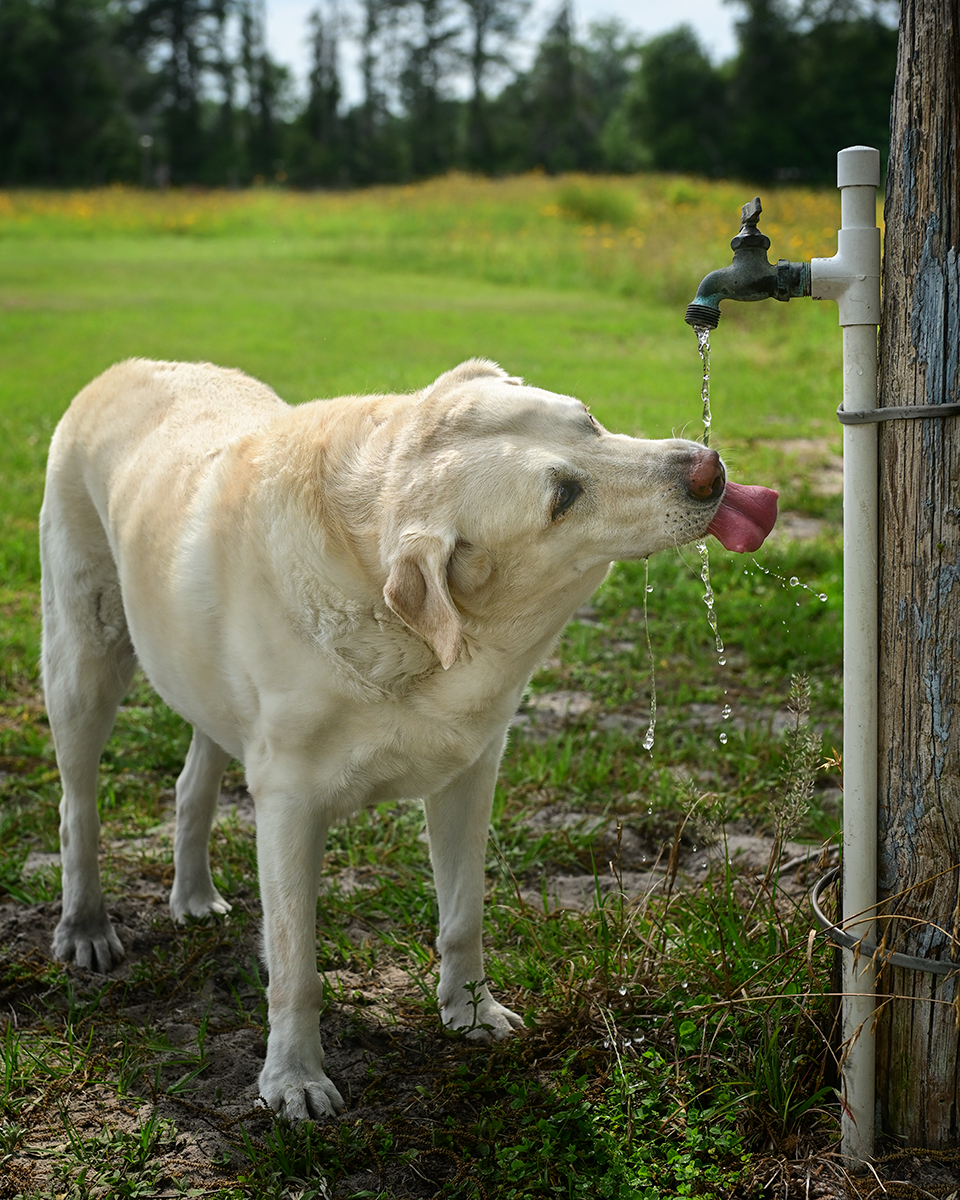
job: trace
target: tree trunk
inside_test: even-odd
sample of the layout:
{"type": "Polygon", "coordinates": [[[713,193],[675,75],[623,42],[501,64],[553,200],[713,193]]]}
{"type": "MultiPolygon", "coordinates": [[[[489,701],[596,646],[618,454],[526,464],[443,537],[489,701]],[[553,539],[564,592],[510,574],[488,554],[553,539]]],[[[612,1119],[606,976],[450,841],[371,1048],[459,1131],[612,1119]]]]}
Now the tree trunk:
{"type": "MultiPolygon", "coordinates": [[[[880,426],[879,888],[887,947],[922,959],[960,960],[960,417],[887,421],[880,426]]],[[[881,339],[881,407],[960,402],[960,7],[957,0],[903,0],[886,198],[881,339]]],[[[877,1074],[883,1133],[911,1146],[943,1147],[960,1139],[960,992],[955,978],[886,966],[879,987],[887,998],[879,1022],[877,1074]]]]}

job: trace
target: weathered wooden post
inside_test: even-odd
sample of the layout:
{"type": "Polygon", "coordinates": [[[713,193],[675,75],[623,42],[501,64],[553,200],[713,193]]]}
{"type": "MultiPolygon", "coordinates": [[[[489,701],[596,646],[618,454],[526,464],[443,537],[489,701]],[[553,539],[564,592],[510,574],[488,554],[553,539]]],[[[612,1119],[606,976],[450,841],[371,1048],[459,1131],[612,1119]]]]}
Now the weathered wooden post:
{"type": "MultiPolygon", "coordinates": [[[[880,425],[879,892],[892,919],[883,923],[888,947],[921,959],[960,960],[960,415],[934,414],[931,418],[886,421],[880,425]]],[[[902,0],[899,49],[885,211],[880,407],[946,404],[960,402],[960,3],[956,0],[902,0]]],[[[882,1004],[878,1034],[877,1081],[883,1132],[911,1146],[942,1147],[960,1139],[960,986],[956,977],[887,965],[881,973],[882,1004]]]]}

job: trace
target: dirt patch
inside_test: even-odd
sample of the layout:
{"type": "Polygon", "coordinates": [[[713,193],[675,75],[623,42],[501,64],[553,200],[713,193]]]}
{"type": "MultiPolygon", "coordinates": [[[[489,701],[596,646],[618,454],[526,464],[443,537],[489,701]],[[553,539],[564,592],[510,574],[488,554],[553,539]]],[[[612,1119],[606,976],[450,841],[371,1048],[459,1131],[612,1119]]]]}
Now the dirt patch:
{"type": "MultiPolygon", "coordinates": [[[[588,693],[570,689],[529,695],[511,722],[511,729],[519,731],[526,740],[542,743],[561,733],[575,722],[585,722],[596,730],[617,731],[634,737],[648,728],[651,713],[647,704],[633,703],[611,710],[605,709],[588,693]]],[[[740,702],[735,705],[692,702],[675,706],[669,715],[672,722],[688,729],[713,733],[748,730],[778,737],[796,726],[797,714],[788,708],[763,706],[740,702]]],[[[826,727],[814,724],[812,728],[821,733],[826,727]]],[[[733,661],[733,655],[728,652],[728,660],[733,661]]],[[[661,724],[666,722],[661,712],[661,724]]]]}
{"type": "MultiPolygon", "coordinates": [[[[234,912],[223,921],[175,927],[151,882],[131,880],[131,894],[107,898],[110,912],[128,955],[109,977],[69,966],[66,986],[49,987],[49,946],[60,911],[59,903],[0,905],[0,1001],[22,1034],[34,1029],[52,1077],[20,1115],[29,1151],[15,1154],[3,1165],[0,1198],[56,1186],[58,1163],[70,1145],[65,1136],[65,1114],[102,1171],[113,1153],[121,1169],[123,1134],[137,1136],[151,1120],[159,1125],[150,1165],[159,1181],[187,1181],[194,1188],[227,1187],[246,1163],[241,1128],[254,1146],[273,1128],[274,1117],[258,1105],[257,1079],[265,1057],[265,1002],[257,977],[258,913],[233,896],[234,912]],[[53,1059],[65,1037],[80,1038],[88,1048],[84,1057],[53,1059]],[[128,1058],[137,1064],[135,1075],[124,1080],[123,1063],[128,1058]],[[98,1069],[122,1086],[89,1078],[98,1069]]],[[[388,963],[375,974],[343,967],[326,973],[328,1002],[320,1022],[330,1070],[348,1105],[343,1122],[383,1120],[386,1107],[409,1104],[423,1080],[423,1061],[438,1062],[465,1051],[460,1043],[444,1037],[416,982],[400,968],[388,963]]]]}
{"type": "MultiPolygon", "coordinates": [[[[776,449],[803,471],[804,478],[813,493],[822,496],[841,495],[843,490],[843,459],[835,450],[836,442],[827,438],[817,439],[791,439],[767,443],[771,448],[776,449]]],[[[799,485],[803,480],[793,480],[794,485],[799,485]]]]}
{"type": "Polygon", "coordinates": [[[825,520],[800,513],[793,512],[788,510],[780,513],[768,541],[804,541],[813,540],[826,534],[831,527],[825,520]]]}

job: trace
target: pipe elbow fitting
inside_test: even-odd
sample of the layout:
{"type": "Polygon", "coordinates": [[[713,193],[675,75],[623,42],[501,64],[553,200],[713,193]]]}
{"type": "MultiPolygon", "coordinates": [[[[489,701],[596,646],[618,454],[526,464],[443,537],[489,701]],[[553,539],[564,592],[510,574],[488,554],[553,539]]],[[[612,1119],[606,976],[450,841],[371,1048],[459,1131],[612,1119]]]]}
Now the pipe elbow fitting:
{"type": "Polygon", "coordinates": [[[838,252],[831,258],[813,258],[810,264],[811,294],[814,299],[828,299],[837,301],[840,326],[880,325],[880,266],[881,232],[877,227],[841,228],[838,232],[838,252]]]}

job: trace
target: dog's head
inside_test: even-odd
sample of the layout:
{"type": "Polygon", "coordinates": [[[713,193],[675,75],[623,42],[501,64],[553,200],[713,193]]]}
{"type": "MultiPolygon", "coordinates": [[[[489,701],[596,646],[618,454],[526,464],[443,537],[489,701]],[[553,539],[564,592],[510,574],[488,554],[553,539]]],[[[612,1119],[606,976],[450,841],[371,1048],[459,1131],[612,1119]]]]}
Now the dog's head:
{"type": "Polygon", "coordinates": [[[464,612],[477,613],[494,602],[503,611],[562,610],[567,596],[576,595],[615,559],[641,559],[659,550],[704,538],[720,506],[726,484],[723,464],[715,451],[683,439],[649,440],[608,433],[579,400],[526,386],[489,361],[472,360],[447,373],[422,392],[395,433],[385,471],[382,499],[387,514],[380,554],[388,575],[383,595],[391,609],[431,644],[446,669],[460,654],[464,612]]]}

